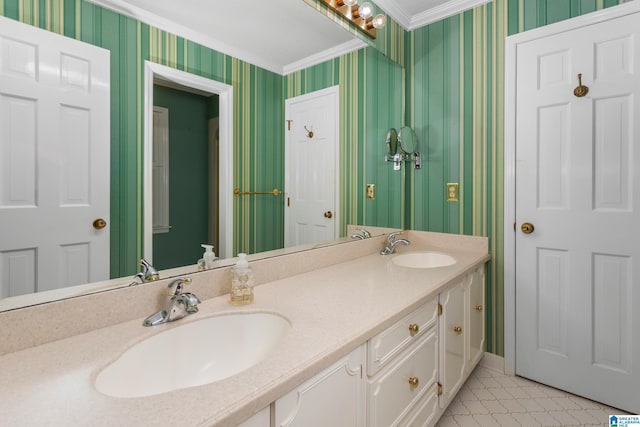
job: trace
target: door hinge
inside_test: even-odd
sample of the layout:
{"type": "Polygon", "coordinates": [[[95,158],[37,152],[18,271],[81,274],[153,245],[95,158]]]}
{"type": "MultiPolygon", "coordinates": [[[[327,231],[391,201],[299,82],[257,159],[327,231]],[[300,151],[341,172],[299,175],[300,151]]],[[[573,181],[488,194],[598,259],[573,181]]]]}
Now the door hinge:
{"type": "Polygon", "coordinates": [[[518,223],[514,222],[513,227],[515,233],[516,231],[516,224],[518,223]]]}
{"type": "Polygon", "coordinates": [[[441,384],[439,383],[437,383],[437,395],[439,396],[443,394],[443,388],[441,384]]]}
{"type": "Polygon", "coordinates": [[[291,124],[292,120],[285,120],[287,123],[287,130],[290,131],[291,129],[291,124]]]}
{"type": "Polygon", "coordinates": [[[443,311],[443,308],[441,304],[439,302],[438,305],[438,315],[442,315],[443,311]]]}
{"type": "Polygon", "coordinates": [[[287,197],[287,207],[290,207],[290,197],[287,197]]]}

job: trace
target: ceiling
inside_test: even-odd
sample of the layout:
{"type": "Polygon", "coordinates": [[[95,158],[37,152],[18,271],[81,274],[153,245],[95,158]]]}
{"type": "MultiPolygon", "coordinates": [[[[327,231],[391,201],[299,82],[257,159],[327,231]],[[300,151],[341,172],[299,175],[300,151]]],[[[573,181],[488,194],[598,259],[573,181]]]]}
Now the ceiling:
{"type": "MultiPolygon", "coordinates": [[[[221,1],[199,0],[164,1],[152,0],[87,0],[216,50],[282,75],[307,67],[364,47],[366,43],[343,28],[338,24],[301,0],[239,0],[221,1]]],[[[374,2],[405,29],[411,30],[491,0],[375,0],[374,2]]]]}

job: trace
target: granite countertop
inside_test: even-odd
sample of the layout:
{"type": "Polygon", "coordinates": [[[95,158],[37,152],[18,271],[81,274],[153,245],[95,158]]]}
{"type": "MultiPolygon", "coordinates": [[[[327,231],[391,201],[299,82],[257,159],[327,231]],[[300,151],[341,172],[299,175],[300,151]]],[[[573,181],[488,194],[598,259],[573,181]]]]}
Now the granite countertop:
{"type": "Polygon", "coordinates": [[[42,425],[143,426],[152,425],[235,426],[362,344],[436,295],[451,282],[489,259],[485,245],[460,245],[463,237],[457,236],[455,245],[431,245],[418,242],[399,251],[435,250],[448,253],[458,261],[452,266],[424,270],[398,267],[390,261],[397,255],[382,256],[375,254],[264,284],[255,288],[255,303],[240,307],[229,305],[227,295],[203,301],[198,313],[176,322],[150,328],[141,327],[141,318],[2,356],[0,360],[0,411],[3,425],[38,426],[42,425]],[[96,375],[132,345],[159,332],[207,317],[236,312],[276,312],[289,320],[292,326],[276,351],[262,362],[236,375],[210,384],[139,398],[115,398],[101,394],[93,386],[96,375]]]}

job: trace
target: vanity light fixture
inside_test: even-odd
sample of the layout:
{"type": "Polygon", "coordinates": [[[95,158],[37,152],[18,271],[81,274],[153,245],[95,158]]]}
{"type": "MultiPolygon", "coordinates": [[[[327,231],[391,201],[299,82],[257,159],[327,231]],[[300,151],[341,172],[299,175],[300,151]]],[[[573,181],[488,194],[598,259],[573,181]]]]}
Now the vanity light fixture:
{"type": "Polygon", "coordinates": [[[374,8],[372,4],[368,2],[358,5],[358,0],[322,0],[322,2],[339,15],[351,22],[360,30],[372,38],[376,39],[376,30],[386,25],[386,17],[383,13],[373,16],[374,8]]]}

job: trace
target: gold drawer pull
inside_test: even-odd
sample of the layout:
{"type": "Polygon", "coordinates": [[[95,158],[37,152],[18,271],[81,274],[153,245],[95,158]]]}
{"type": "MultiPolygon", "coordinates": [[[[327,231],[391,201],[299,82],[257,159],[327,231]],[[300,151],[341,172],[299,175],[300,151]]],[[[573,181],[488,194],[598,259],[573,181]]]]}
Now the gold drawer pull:
{"type": "Polygon", "coordinates": [[[415,323],[413,323],[409,325],[409,329],[410,333],[412,336],[417,334],[419,331],[419,325],[415,323]]]}
{"type": "Polygon", "coordinates": [[[409,385],[410,383],[411,388],[417,388],[419,384],[419,379],[416,377],[411,377],[408,379],[409,385]]]}
{"type": "Polygon", "coordinates": [[[462,327],[458,326],[455,326],[453,329],[454,332],[459,335],[462,334],[462,327]]]}
{"type": "Polygon", "coordinates": [[[483,311],[483,306],[481,305],[476,305],[475,308],[476,311],[481,312],[483,311]]]}

